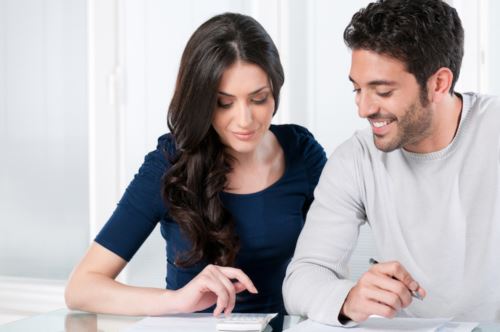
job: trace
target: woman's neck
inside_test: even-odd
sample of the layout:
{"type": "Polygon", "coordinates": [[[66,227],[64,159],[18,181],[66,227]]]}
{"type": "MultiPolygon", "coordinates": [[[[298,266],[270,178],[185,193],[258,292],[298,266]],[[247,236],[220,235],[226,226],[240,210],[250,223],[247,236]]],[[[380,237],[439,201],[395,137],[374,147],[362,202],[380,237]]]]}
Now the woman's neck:
{"type": "Polygon", "coordinates": [[[269,130],[261,141],[253,151],[245,153],[239,153],[235,151],[230,150],[229,152],[234,159],[233,168],[252,169],[268,163],[272,158],[276,148],[275,139],[273,134],[269,130]]]}
{"type": "Polygon", "coordinates": [[[273,133],[268,131],[261,142],[255,150],[250,153],[242,154],[231,154],[235,159],[232,167],[232,171],[227,176],[228,183],[227,188],[228,192],[244,194],[245,193],[252,193],[260,191],[268,187],[278,180],[283,175],[285,167],[284,153],[279,143],[273,133]]]}

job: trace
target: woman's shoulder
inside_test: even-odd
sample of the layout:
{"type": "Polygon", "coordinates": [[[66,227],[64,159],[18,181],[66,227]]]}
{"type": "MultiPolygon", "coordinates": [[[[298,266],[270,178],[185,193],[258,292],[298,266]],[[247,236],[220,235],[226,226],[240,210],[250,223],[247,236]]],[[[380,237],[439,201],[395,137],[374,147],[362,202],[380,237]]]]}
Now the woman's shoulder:
{"type": "Polygon", "coordinates": [[[289,135],[296,137],[304,136],[312,136],[312,135],[308,129],[300,125],[294,124],[272,124],[270,128],[271,131],[276,134],[289,135]]]}
{"type": "Polygon", "coordinates": [[[153,150],[146,154],[144,161],[141,167],[140,171],[152,171],[157,174],[160,178],[166,170],[170,167],[171,161],[174,157],[176,152],[175,141],[172,134],[168,133],[159,137],[157,141],[157,145],[155,150],[153,150]]]}
{"type": "Polygon", "coordinates": [[[316,140],[311,132],[307,129],[299,125],[291,124],[283,125],[272,125],[271,130],[276,136],[280,142],[285,153],[287,162],[289,162],[288,167],[294,168],[300,172],[304,172],[308,177],[310,192],[312,192],[317,183],[322,170],[327,160],[326,154],[322,146],[316,140]]]}
{"type": "Polygon", "coordinates": [[[165,152],[172,156],[175,155],[176,151],[176,147],[175,140],[172,134],[170,133],[166,133],[158,138],[157,143],[157,147],[156,151],[163,152],[165,152]]]}
{"type": "Polygon", "coordinates": [[[288,150],[295,151],[307,151],[311,149],[316,150],[323,151],[322,147],[315,138],[313,134],[306,128],[302,126],[294,124],[283,124],[281,125],[271,125],[270,130],[275,134],[283,148],[288,150]]]}

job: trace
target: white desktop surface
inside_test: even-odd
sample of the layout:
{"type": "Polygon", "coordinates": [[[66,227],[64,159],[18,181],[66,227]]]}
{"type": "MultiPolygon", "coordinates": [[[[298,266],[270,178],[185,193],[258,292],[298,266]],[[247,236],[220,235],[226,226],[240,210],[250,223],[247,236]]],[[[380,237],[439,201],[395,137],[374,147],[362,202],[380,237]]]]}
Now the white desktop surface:
{"type": "MultiPolygon", "coordinates": [[[[121,331],[133,325],[145,317],[141,316],[123,316],[115,315],[95,314],[64,309],[61,309],[47,313],[30,317],[5,324],[0,326],[0,332],[23,332],[27,331],[48,332],[58,332],[62,331],[71,332],[108,332],[121,331]]],[[[473,331],[482,332],[487,332],[500,331],[500,322],[481,322],[478,327],[473,331]]],[[[285,328],[292,326],[301,320],[299,316],[285,316],[283,324],[285,328]]],[[[347,327],[345,331],[350,331],[347,327]]]]}
{"type": "MultiPolygon", "coordinates": [[[[146,317],[142,316],[127,316],[100,314],[96,314],[78,311],[72,311],[68,309],[60,309],[55,311],[29,317],[2,325],[0,325],[0,332],[24,332],[28,331],[47,332],[59,332],[63,331],[70,332],[106,332],[123,331],[146,317]]],[[[297,323],[302,319],[298,316],[285,316],[283,320],[283,325],[285,329],[297,323]]]]}

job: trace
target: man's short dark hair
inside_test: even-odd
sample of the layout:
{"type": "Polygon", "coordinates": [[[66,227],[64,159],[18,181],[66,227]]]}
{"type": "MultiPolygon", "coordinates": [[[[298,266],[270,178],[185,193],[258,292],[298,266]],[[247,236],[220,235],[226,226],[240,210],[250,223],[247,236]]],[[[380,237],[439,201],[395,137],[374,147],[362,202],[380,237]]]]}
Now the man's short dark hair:
{"type": "Polygon", "coordinates": [[[427,92],[426,84],[429,78],[441,67],[448,67],[453,72],[453,79],[450,90],[451,94],[459,76],[463,53],[464,33],[461,21],[455,9],[450,6],[442,0],[379,0],[356,12],[344,32],[344,40],[348,47],[354,50],[363,49],[390,56],[405,63],[407,71],[415,76],[422,92],[427,92]]]}

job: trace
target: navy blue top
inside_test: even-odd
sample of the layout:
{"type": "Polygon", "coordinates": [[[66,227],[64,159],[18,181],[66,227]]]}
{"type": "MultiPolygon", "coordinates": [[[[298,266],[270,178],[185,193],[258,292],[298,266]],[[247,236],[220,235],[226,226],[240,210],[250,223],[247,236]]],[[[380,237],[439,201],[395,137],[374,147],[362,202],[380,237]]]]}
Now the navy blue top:
{"type": "MultiPolygon", "coordinates": [[[[296,241],[303,226],[306,214],[313,199],[313,193],[326,159],[325,152],[307,129],[296,125],[272,125],[270,129],[276,137],[284,151],[285,161],[285,172],[279,180],[264,190],[250,194],[221,193],[222,202],[234,218],[241,247],[236,259],[235,267],[242,269],[251,279],[259,292],[255,295],[245,292],[238,294],[234,312],[285,312],[281,291],[286,268],[294,252],[296,241]]],[[[97,236],[95,241],[128,261],[130,260],[153,230],[159,221],[161,225],[161,233],[166,242],[166,262],[167,266],[166,287],[173,290],[181,288],[197,275],[208,263],[202,262],[188,268],[179,267],[174,264],[176,257],[190,248],[190,243],[175,221],[170,218],[161,195],[161,178],[169,167],[169,162],[165,156],[165,152],[176,153],[171,133],[159,137],[157,149],[146,156],[143,164],[126,190],[112,216],[97,236]]]]}

